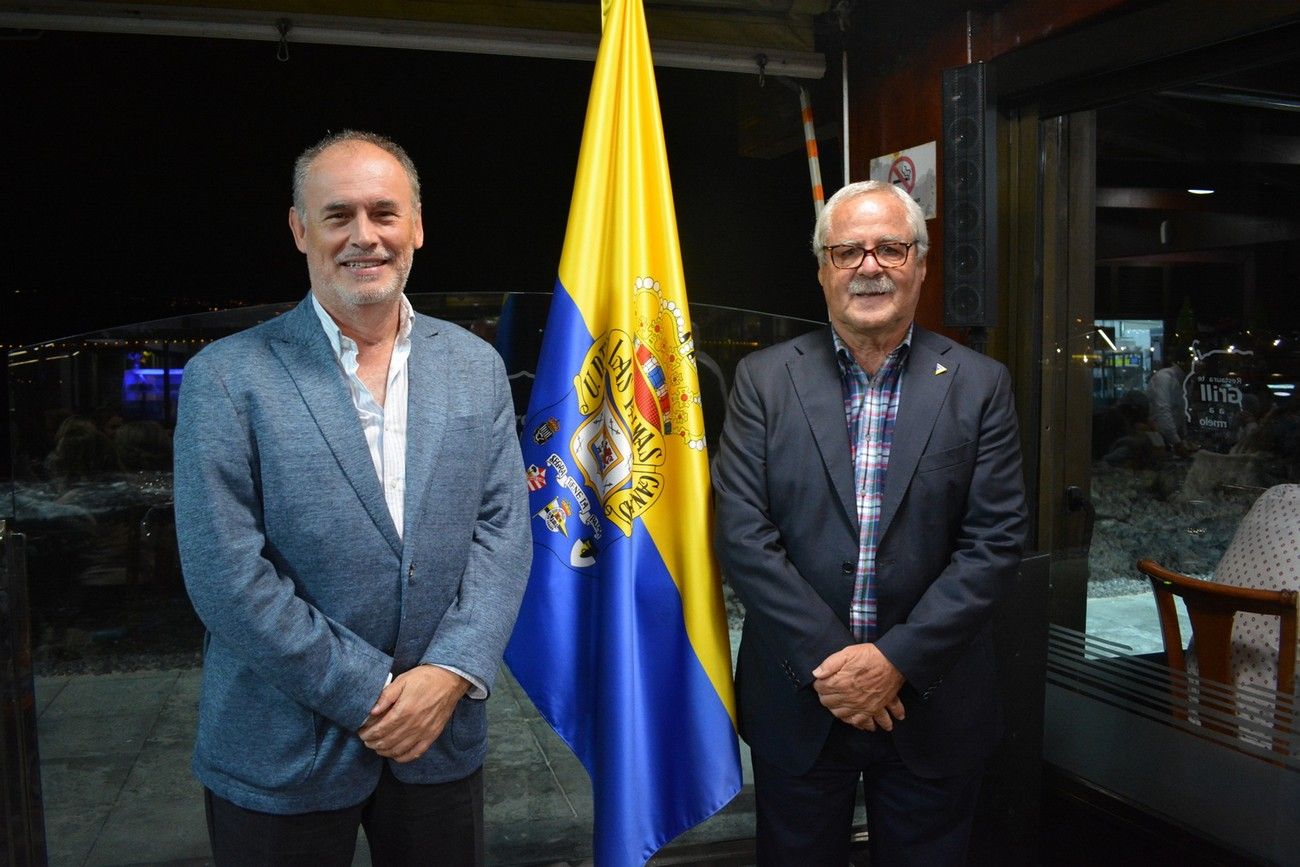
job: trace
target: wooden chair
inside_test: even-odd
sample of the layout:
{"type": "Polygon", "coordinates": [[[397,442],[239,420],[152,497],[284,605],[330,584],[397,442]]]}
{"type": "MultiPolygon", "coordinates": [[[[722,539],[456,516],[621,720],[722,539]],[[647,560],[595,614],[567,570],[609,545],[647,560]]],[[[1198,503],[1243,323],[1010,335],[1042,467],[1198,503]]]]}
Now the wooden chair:
{"type": "MultiPolygon", "coordinates": [[[[1297,631],[1297,592],[1292,590],[1267,590],[1234,586],[1196,579],[1168,569],[1148,559],[1137,562],[1138,569],[1149,579],[1155,596],[1168,667],[1184,676],[1174,678],[1175,714],[1182,719],[1188,719],[1186,708],[1188,693],[1186,686],[1187,660],[1173,596],[1183,598],[1193,632],[1198,673],[1201,678],[1231,686],[1234,682],[1231,654],[1233,619],[1238,611],[1279,617],[1280,623],[1276,686],[1278,700],[1275,706],[1273,747],[1275,751],[1287,752],[1285,735],[1290,732],[1290,706],[1295,690],[1297,631]]],[[[1202,689],[1198,703],[1205,708],[1231,717],[1237,714],[1231,694],[1202,689]]],[[[1207,728],[1237,736],[1236,726],[1226,726],[1213,720],[1218,714],[1206,714],[1201,723],[1207,728]]]]}

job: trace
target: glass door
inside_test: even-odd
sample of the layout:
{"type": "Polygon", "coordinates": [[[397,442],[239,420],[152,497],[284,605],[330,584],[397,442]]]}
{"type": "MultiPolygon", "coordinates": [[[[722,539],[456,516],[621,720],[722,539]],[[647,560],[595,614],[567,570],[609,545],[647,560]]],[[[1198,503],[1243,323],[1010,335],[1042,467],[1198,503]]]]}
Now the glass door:
{"type": "Polygon", "coordinates": [[[1169,668],[1166,641],[1184,649],[1193,637],[1184,608],[1176,604],[1180,635],[1162,634],[1152,583],[1135,566],[1143,558],[1197,580],[1272,590],[1297,589],[1300,530],[1300,308],[1294,302],[1300,258],[1300,66],[1290,62],[1150,93],[1096,109],[1045,119],[1040,125],[1043,287],[1041,512],[1052,563],[1045,755],[1056,768],[1244,855],[1278,862],[1293,859],[1300,839],[1300,755],[1289,696],[1277,693],[1277,662],[1297,647],[1279,645],[1278,620],[1237,615],[1230,677],[1219,683],[1197,677],[1194,645],[1188,676],[1169,668]]]}

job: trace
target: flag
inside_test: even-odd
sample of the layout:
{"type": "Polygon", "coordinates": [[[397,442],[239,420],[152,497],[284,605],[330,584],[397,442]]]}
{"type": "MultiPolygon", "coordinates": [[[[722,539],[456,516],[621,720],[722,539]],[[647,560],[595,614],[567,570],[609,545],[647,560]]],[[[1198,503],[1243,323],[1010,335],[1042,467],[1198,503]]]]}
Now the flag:
{"type": "Polygon", "coordinates": [[[595,812],[594,851],[597,865],[644,864],[664,843],[715,813],[734,797],[741,785],[727,628],[713,548],[708,463],[693,342],[653,69],[640,0],[607,1],[563,251],[522,438],[530,485],[534,558],[530,580],[505,660],[540,712],[579,757],[592,779],[595,812]]]}

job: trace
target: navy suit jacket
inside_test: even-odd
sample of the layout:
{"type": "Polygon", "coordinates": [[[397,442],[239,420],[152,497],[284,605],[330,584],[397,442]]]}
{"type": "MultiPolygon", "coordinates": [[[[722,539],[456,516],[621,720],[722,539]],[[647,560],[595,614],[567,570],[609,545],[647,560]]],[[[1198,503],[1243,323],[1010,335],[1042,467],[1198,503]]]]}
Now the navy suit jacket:
{"type": "MultiPolygon", "coordinates": [[[[877,555],[878,647],[907,680],[901,695],[907,717],[894,725],[894,741],[905,764],[921,777],[939,777],[973,770],[989,755],[1000,733],[990,620],[993,606],[1015,579],[1027,526],[1017,426],[1007,370],[1000,364],[917,325],[901,380],[902,389],[884,485],[877,555]]],[[[737,368],[719,455],[714,465],[717,547],[725,574],[747,609],[736,674],[740,731],[756,754],[790,773],[801,774],[812,768],[834,721],[812,688],[812,670],[832,653],[856,642],[848,623],[859,545],[854,476],[839,372],[829,327],[747,356],[737,368]]]]}
{"type": "MultiPolygon", "coordinates": [[[[404,534],[397,535],[342,371],[309,298],[288,313],[204,348],[185,367],[175,439],[175,501],[182,565],[187,588],[207,631],[194,769],[201,782],[221,797],[252,810],[289,813],[348,807],[365,799],[377,784],[383,761],[356,736],[388,678],[425,662],[458,668],[492,686],[529,572],[531,551],[525,484],[510,391],[501,360],[491,346],[455,325],[417,314],[411,331],[404,534]]],[[[485,701],[464,698],[434,746],[420,760],[391,767],[403,781],[429,783],[462,778],[481,765],[486,749],[485,701]]]]}

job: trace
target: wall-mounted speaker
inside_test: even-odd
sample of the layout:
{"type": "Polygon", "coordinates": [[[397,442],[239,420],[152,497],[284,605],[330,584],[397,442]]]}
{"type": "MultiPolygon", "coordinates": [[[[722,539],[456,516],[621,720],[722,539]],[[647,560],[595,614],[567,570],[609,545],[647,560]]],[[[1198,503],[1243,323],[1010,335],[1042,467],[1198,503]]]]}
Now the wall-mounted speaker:
{"type": "Polygon", "coordinates": [[[996,105],[992,98],[992,70],[982,62],[944,70],[941,78],[943,147],[942,169],[944,201],[943,216],[944,309],[943,324],[956,327],[988,327],[997,323],[996,204],[996,105]]]}

